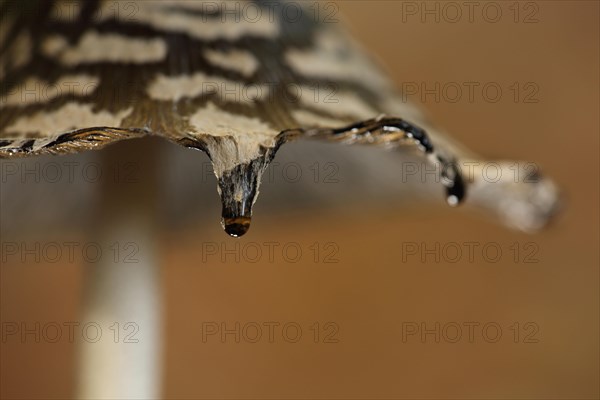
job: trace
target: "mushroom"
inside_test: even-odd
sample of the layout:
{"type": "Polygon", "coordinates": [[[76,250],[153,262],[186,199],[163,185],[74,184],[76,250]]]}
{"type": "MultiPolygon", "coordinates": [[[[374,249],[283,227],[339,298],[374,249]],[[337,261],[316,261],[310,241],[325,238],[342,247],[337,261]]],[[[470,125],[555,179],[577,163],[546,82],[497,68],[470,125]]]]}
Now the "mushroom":
{"type": "MultiPolygon", "coordinates": [[[[441,191],[451,206],[468,203],[487,210],[514,228],[530,232],[543,227],[558,207],[558,189],[553,182],[537,173],[514,179],[514,163],[504,160],[492,162],[501,173],[500,179],[486,179],[484,172],[491,163],[467,150],[431,123],[422,111],[405,100],[379,67],[341,27],[319,21],[307,10],[292,20],[280,3],[251,4],[257,9],[241,8],[238,14],[221,11],[217,3],[184,1],[88,2],[66,9],[62,3],[40,2],[33,5],[35,12],[16,3],[3,3],[0,55],[0,158],[11,158],[50,154],[64,154],[98,149],[123,140],[154,136],[208,154],[213,167],[222,204],[222,223],[226,233],[237,238],[248,231],[262,176],[282,144],[302,138],[378,146],[398,153],[398,157],[417,157],[436,170],[441,191]],[[244,13],[259,10],[252,18],[244,13]]],[[[141,283],[136,291],[116,291],[128,296],[106,303],[106,289],[123,282],[123,267],[99,268],[92,274],[88,317],[97,319],[107,315],[122,315],[118,303],[129,302],[128,315],[144,315],[147,323],[159,332],[159,314],[151,309],[156,302],[156,260],[150,257],[125,279],[141,283]]],[[[144,214],[153,211],[135,209],[132,201],[132,213],[115,215],[108,204],[104,204],[102,235],[114,238],[127,230],[153,247],[152,228],[144,214]]],[[[87,397],[101,396],[102,379],[92,373],[97,359],[107,371],[112,362],[101,350],[89,350],[94,353],[84,358],[81,395],[87,397]]],[[[133,396],[156,397],[157,357],[149,357],[147,374],[133,396]]],[[[141,348],[136,357],[148,358],[148,347],[141,348]]],[[[115,373],[129,370],[122,359],[115,373]]],[[[159,335],[146,342],[158,347],[159,335]]],[[[109,394],[123,395],[122,386],[109,394]]],[[[136,151],[136,145],[130,145],[127,151],[136,151]]],[[[154,192],[150,186],[146,189],[149,196],[154,192]]]]}

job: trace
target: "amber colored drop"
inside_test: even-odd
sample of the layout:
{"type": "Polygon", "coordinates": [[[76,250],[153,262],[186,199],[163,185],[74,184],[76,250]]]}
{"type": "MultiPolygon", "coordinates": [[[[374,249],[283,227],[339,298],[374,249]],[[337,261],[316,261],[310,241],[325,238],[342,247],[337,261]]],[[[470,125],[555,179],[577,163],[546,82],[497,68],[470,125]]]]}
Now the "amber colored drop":
{"type": "Polygon", "coordinates": [[[221,222],[224,229],[226,233],[233,237],[240,237],[244,235],[248,231],[250,227],[251,219],[250,217],[241,217],[227,218],[223,217],[221,222]]]}

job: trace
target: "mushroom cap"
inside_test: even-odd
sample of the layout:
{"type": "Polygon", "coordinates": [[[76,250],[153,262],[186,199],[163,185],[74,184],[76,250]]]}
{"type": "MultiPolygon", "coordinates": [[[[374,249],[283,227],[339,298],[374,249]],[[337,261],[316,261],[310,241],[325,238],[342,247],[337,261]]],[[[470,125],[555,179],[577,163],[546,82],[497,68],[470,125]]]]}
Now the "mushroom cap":
{"type": "Polygon", "coordinates": [[[511,225],[528,231],[542,226],[557,208],[558,190],[550,180],[542,178],[532,182],[484,182],[477,175],[463,176],[461,166],[475,164],[475,170],[485,163],[434,127],[425,115],[398,92],[381,67],[344,30],[338,21],[331,21],[299,2],[236,3],[235,9],[225,9],[225,3],[197,1],[137,1],[118,2],[112,1],[60,2],[3,3],[0,37],[0,157],[7,158],[43,154],[61,154],[101,148],[116,141],[153,135],[209,154],[224,204],[223,217],[235,222],[236,236],[245,225],[240,218],[250,217],[262,174],[281,145],[298,136],[332,139],[347,143],[376,144],[416,154],[441,169],[454,168],[445,186],[455,189],[460,179],[460,196],[448,192],[449,204],[458,203],[465,192],[469,201],[494,211],[511,225]],[[379,123],[386,118],[401,119],[420,131],[426,131],[430,149],[402,124],[389,131],[379,123]]]}

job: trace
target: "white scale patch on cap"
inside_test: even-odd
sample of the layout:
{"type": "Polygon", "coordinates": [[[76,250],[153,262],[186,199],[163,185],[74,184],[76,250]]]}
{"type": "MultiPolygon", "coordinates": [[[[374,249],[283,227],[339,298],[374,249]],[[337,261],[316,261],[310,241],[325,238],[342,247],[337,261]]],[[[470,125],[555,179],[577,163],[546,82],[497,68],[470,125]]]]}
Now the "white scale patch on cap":
{"type": "Polygon", "coordinates": [[[229,2],[218,1],[206,2],[198,2],[197,7],[203,7],[207,10],[215,11],[220,8],[225,9],[222,15],[216,17],[205,15],[187,13],[185,10],[177,9],[167,2],[155,1],[144,1],[132,3],[134,9],[128,13],[114,11],[114,1],[109,0],[104,2],[97,15],[100,20],[115,18],[119,20],[148,24],[154,28],[171,32],[184,33],[192,37],[205,40],[213,40],[220,39],[235,40],[245,36],[255,36],[267,38],[275,38],[279,33],[279,26],[273,12],[266,12],[254,3],[243,4],[235,1],[229,2]]]}
{"type": "Polygon", "coordinates": [[[49,136],[56,135],[77,129],[96,127],[119,127],[123,119],[132,113],[133,107],[115,114],[109,112],[104,110],[100,111],[92,111],[93,105],[70,102],[58,109],[50,112],[43,111],[30,115],[22,116],[5,130],[7,134],[11,134],[20,135],[28,133],[39,133],[40,135],[49,136]]]}
{"type": "Polygon", "coordinates": [[[356,93],[344,90],[332,90],[336,88],[331,88],[320,86],[315,87],[302,85],[300,87],[301,91],[300,102],[309,108],[317,109],[335,117],[350,117],[360,120],[375,117],[380,114],[359,97],[356,93]]]}
{"type": "Polygon", "coordinates": [[[160,38],[145,39],[133,38],[113,33],[107,34],[100,34],[95,31],[87,31],[80,39],[76,46],[71,47],[64,38],[55,36],[47,38],[42,45],[42,51],[48,56],[56,58],[62,63],[68,66],[74,66],[81,63],[104,62],[142,63],[162,61],[166,56],[167,47],[164,41],[160,38]]]}
{"type": "Polygon", "coordinates": [[[251,118],[246,116],[233,114],[217,108],[214,104],[208,103],[205,107],[198,110],[192,115],[189,121],[196,131],[190,134],[195,135],[199,134],[223,137],[216,145],[211,141],[207,143],[216,174],[219,178],[223,173],[241,163],[246,163],[260,156],[260,146],[273,147],[275,143],[275,138],[279,132],[271,127],[266,123],[257,118],[251,118]],[[229,137],[234,140],[228,140],[224,137],[229,137]]]}
{"type": "Polygon", "coordinates": [[[115,12],[114,1],[108,0],[103,3],[96,16],[99,21],[114,18],[125,22],[144,23],[160,30],[187,34],[191,37],[206,40],[215,40],[220,39],[235,40],[245,36],[256,36],[268,38],[275,38],[279,32],[279,26],[273,12],[267,12],[254,3],[250,3],[215,1],[198,2],[193,8],[191,3],[181,11],[168,2],[150,0],[137,2],[129,2],[130,10],[126,12],[115,12]],[[214,12],[220,9],[224,9],[222,14],[218,16],[212,16],[204,14],[189,14],[185,8],[192,8],[197,9],[204,7],[203,11],[210,11],[214,12]]]}
{"type": "Polygon", "coordinates": [[[247,84],[243,82],[229,80],[218,76],[210,76],[201,72],[197,72],[192,75],[187,75],[170,77],[161,74],[156,77],[147,88],[147,93],[152,99],[166,101],[177,101],[183,98],[194,98],[200,95],[207,94],[214,94],[218,95],[221,101],[251,104],[257,101],[268,101],[274,93],[274,86],[266,84],[247,84]]]}
{"type": "Polygon", "coordinates": [[[363,56],[357,45],[341,35],[341,33],[327,28],[316,35],[314,48],[301,50],[293,48],[287,51],[285,55],[286,63],[296,72],[307,77],[316,78],[326,78],[334,81],[341,80],[364,82],[379,89],[390,88],[391,84],[369,59],[363,56]]]}
{"type": "Polygon", "coordinates": [[[0,108],[7,106],[22,106],[30,104],[43,103],[48,102],[53,99],[62,96],[70,95],[82,97],[92,94],[98,86],[100,81],[99,78],[90,75],[82,74],[77,75],[65,75],[55,82],[51,83],[47,81],[31,77],[24,82],[9,91],[7,95],[0,98],[0,108]]]}
{"type": "Polygon", "coordinates": [[[229,70],[236,71],[247,77],[252,76],[258,68],[259,62],[253,54],[247,51],[235,49],[220,51],[218,50],[208,49],[204,51],[204,56],[211,64],[229,70]]]}
{"type": "Polygon", "coordinates": [[[54,57],[56,56],[65,49],[69,46],[67,39],[65,37],[57,35],[52,35],[45,38],[41,45],[41,52],[47,56],[54,57]]]}

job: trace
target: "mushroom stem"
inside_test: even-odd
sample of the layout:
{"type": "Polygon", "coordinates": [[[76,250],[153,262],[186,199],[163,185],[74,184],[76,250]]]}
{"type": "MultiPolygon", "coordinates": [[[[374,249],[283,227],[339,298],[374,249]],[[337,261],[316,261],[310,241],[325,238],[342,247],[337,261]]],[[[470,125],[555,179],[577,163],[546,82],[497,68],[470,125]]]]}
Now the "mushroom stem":
{"type": "Polygon", "coordinates": [[[156,165],[158,161],[156,143],[151,140],[137,140],[108,147],[102,154],[103,173],[123,170],[125,165],[129,165],[128,173],[106,177],[99,207],[94,239],[110,250],[109,254],[103,255],[100,262],[87,266],[83,321],[100,327],[102,334],[97,342],[85,341],[80,348],[80,362],[77,399],[136,399],[161,397],[161,317],[160,270],[156,251],[158,242],[155,218],[157,191],[156,165]]]}

